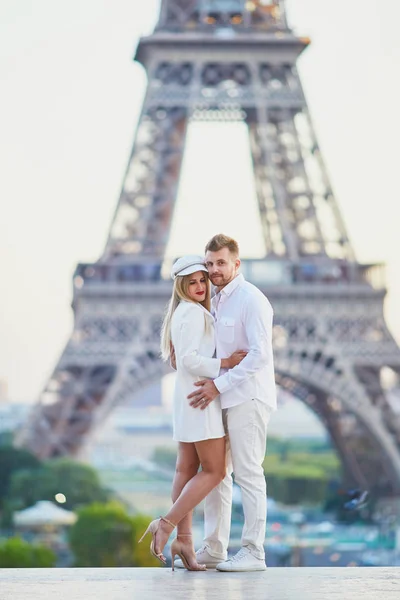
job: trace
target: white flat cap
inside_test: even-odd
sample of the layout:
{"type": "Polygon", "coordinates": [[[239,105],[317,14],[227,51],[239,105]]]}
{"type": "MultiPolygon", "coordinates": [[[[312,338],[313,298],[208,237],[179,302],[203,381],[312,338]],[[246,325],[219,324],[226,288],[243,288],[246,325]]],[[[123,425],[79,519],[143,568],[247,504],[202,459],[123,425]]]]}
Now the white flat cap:
{"type": "Polygon", "coordinates": [[[171,276],[174,280],[178,276],[182,276],[197,272],[198,271],[203,271],[207,272],[207,269],[204,263],[204,258],[198,255],[185,255],[174,262],[171,272],[171,276]]]}

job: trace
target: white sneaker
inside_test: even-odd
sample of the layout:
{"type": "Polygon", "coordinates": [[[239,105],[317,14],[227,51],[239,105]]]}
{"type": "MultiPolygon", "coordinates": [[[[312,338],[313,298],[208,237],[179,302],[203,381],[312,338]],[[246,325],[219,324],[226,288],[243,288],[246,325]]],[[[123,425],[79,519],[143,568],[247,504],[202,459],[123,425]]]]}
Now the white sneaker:
{"type": "Polygon", "coordinates": [[[266,564],[264,559],[259,559],[253,555],[248,547],[242,547],[233,557],[217,565],[216,569],[220,571],[230,572],[241,571],[262,571],[267,569],[266,564]]]}
{"type": "MultiPolygon", "coordinates": [[[[196,551],[196,559],[199,564],[205,564],[207,569],[215,569],[217,565],[221,563],[221,558],[216,558],[210,555],[208,551],[208,546],[205,545],[196,551]]],[[[175,568],[185,568],[181,559],[175,559],[174,564],[175,568]]]]}

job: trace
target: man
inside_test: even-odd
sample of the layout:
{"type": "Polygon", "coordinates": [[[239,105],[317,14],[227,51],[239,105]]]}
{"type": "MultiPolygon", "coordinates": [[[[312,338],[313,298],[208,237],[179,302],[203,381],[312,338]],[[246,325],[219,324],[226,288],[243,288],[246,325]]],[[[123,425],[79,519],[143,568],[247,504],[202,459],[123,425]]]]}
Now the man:
{"type": "MultiPolygon", "coordinates": [[[[216,293],[212,301],[212,309],[215,320],[217,357],[226,357],[238,350],[248,351],[246,357],[233,369],[223,372],[214,380],[202,380],[197,383],[198,390],[190,394],[191,405],[202,410],[220,394],[225,428],[227,433],[227,474],[223,482],[208,495],[205,502],[205,535],[203,547],[195,553],[198,563],[223,571],[257,571],[266,569],[264,546],[266,519],[266,486],[262,463],[265,457],[267,428],[271,413],[276,409],[276,394],[273,363],[272,342],[273,311],[269,302],[259,289],[245,280],[238,272],[240,265],[238,242],[222,234],[213,237],[206,246],[205,262],[216,293]],[[232,501],[232,471],[241,490],[244,515],[244,525],[241,542],[241,548],[235,556],[227,560],[227,549],[229,541],[232,501]]],[[[180,561],[176,561],[176,566],[181,566],[180,561]]]]}

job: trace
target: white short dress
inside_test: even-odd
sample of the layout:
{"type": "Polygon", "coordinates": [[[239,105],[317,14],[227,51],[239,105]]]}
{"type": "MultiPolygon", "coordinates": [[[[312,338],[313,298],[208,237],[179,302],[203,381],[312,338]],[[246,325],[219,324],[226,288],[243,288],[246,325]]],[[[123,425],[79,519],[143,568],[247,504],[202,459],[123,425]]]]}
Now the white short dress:
{"type": "Polygon", "coordinates": [[[181,301],[173,315],[171,325],[171,338],[175,350],[177,371],[173,402],[173,439],[182,442],[193,442],[222,437],[225,435],[223,426],[221,405],[219,396],[209,404],[207,408],[203,410],[191,407],[187,396],[198,388],[193,383],[205,378],[215,378],[219,375],[221,359],[213,358],[215,351],[214,320],[211,314],[199,303],[181,301]]]}

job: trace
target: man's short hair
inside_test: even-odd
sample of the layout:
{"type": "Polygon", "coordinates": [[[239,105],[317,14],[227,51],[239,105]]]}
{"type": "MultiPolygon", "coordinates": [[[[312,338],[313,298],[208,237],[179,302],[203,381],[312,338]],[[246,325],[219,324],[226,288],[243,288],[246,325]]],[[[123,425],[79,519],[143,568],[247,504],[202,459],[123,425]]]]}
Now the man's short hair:
{"type": "Polygon", "coordinates": [[[239,246],[237,242],[232,238],[223,234],[217,234],[211,238],[211,239],[207,244],[205,248],[205,252],[209,251],[214,252],[218,251],[226,247],[227,247],[232,255],[239,256],[239,246]]]}

